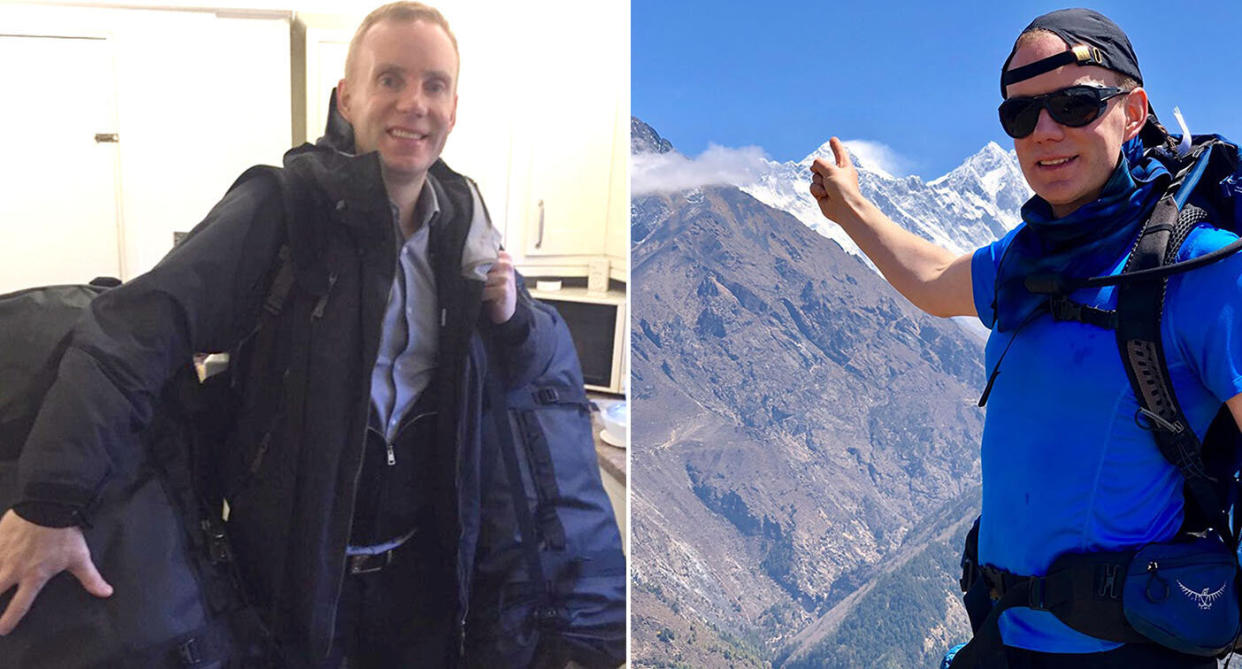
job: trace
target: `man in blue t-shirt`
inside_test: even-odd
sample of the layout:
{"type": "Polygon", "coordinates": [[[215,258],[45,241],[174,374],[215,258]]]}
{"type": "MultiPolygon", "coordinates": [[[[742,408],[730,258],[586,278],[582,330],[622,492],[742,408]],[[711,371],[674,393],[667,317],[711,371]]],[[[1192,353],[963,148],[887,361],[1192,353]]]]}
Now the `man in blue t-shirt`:
{"type": "MultiPolygon", "coordinates": [[[[1014,574],[1041,576],[1059,554],[1123,550],[1174,538],[1183,522],[1182,474],[1162,456],[1150,432],[1134,422],[1138,405],[1119,355],[1114,332],[1083,323],[1053,320],[1044,296],[1028,293],[1021,279],[1036,273],[1085,277],[1119,273],[1143,224],[1161,194],[1156,178],[1165,168],[1144,156],[1139,136],[1168,138],[1151,111],[1134,52],[1124,33],[1108,19],[1090,10],[1062,10],[1037,18],[1019,37],[1002,71],[1002,126],[1012,138],[1023,174],[1036,194],[1022,209],[1023,223],[999,241],[959,257],[897,226],[859,193],[856,173],[841,142],[831,138],[835,161],[815,160],[810,190],[825,216],[840,224],[897,290],[922,310],[937,316],[975,315],[991,329],[985,361],[991,376],[982,447],[983,506],[978,537],[979,563],[1014,574]]],[[[1241,255],[1170,278],[1162,323],[1162,338],[1174,391],[1191,425],[1200,438],[1223,402],[1242,424],[1242,332],[1235,314],[1242,313],[1241,255]]],[[[1011,667],[1216,667],[1215,659],[1180,654],[1155,644],[1116,644],[1075,631],[1047,611],[1015,606],[1000,615],[999,628],[1011,667]]],[[[1204,254],[1237,238],[1206,225],[1194,230],[1180,251],[1180,260],[1204,254]]],[[[1116,307],[1114,288],[1079,289],[1070,300],[1105,310],[1116,307]]]]}

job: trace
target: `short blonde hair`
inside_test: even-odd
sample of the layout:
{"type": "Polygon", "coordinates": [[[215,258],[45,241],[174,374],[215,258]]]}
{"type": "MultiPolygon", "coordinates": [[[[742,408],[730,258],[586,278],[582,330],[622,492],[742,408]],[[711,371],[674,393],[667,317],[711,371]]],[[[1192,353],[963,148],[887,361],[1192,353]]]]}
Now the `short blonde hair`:
{"type": "Polygon", "coordinates": [[[435,8],[420,2],[406,1],[399,1],[384,5],[370,12],[362,21],[351,40],[348,48],[345,66],[345,78],[349,79],[354,67],[358,47],[370,28],[383,21],[405,22],[422,21],[441,27],[449,38],[460,62],[460,56],[456,38],[444,16],[435,8]]]}

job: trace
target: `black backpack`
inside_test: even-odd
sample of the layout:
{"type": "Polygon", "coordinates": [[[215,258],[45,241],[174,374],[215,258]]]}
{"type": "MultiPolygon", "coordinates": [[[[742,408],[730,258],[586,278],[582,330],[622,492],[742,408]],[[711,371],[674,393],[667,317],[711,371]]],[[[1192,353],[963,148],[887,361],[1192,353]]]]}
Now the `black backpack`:
{"type": "Polygon", "coordinates": [[[1238,539],[1242,516],[1236,509],[1242,489],[1242,435],[1228,407],[1222,405],[1200,444],[1174,395],[1161,338],[1161,323],[1168,277],[1221,260],[1242,249],[1242,238],[1197,258],[1177,262],[1178,252],[1192,230],[1205,221],[1226,230],[1242,234],[1242,157],[1237,146],[1218,136],[1195,136],[1182,156],[1166,145],[1147,149],[1172,173],[1172,180],[1144,226],[1121,274],[1077,280],[1054,276],[1029,276],[1025,282],[1029,292],[1048,295],[1053,319],[1082,322],[1115,331],[1120,355],[1140,410],[1136,418],[1151,432],[1162,455],[1180,471],[1184,480],[1185,518],[1177,539],[1169,544],[1150,544],[1138,550],[1059,556],[1043,578],[997,573],[977,564],[978,519],[967,536],[960,582],[975,638],[952,657],[952,667],[1005,666],[997,620],[1001,612],[1016,605],[1049,610],[1071,628],[1101,639],[1126,643],[1158,643],[1182,652],[1222,657],[1233,651],[1242,632],[1239,620],[1239,588],[1238,539]],[[1161,610],[1164,599],[1150,595],[1150,582],[1177,580],[1167,573],[1160,577],[1160,563],[1172,564],[1172,557],[1153,558],[1167,545],[1183,560],[1197,561],[1190,569],[1205,570],[1202,561],[1217,561],[1211,580],[1227,579],[1223,590],[1184,591],[1205,612],[1215,605],[1211,597],[1223,595],[1229,598],[1215,630],[1180,630],[1177,618],[1161,610]],[[1067,296],[1080,288],[1117,285],[1117,309],[1104,310],[1072,302],[1067,296]],[[1205,631],[1203,638],[1192,639],[1196,631],[1205,631]]]}
{"type": "MultiPolygon", "coordinates": [[[[97,566],[115,588],[106,600],[92,597],[68,571],[50,579],[25,617],[12,633],[0,638],[0,657],[5,667],[262,667],[274,664],[275,650],[271,635],[246,595],[225,531],[218,467],[236,391],[227,373],[200,381],[196,367],[189,359],[165,386],[151,421],[140,437],[132,459],[119,464],[88,513],[83,531],[97,566]]],[[[38,287],[0,296],[0,429],[0,510],[8,510],[17,500],[17,461],[70,340],[72,327],[93,299],[120,281],[98,279],[90,285],[38,287]]],[[[259,324],[248,341],[257,349],[270,351],[272,323],[287,299],[293,281],[289,251],[282,249],[259,324]]],[[[257,167],[241,176],[229,190],[264,173],[280,179],[278,170],[257,167]]],[[[0,610],[7,606],[15,589],[0,595],[0,610]]]]}

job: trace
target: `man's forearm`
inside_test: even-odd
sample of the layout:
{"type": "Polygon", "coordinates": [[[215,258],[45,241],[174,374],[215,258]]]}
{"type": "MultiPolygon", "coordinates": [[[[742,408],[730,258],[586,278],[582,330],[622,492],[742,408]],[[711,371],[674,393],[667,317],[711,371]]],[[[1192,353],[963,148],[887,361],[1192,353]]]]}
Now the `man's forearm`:
{"type": "Polygon", "coordinates": [[[967,315],[962,306],[961,295],[948,282],[941,281],[959,256],[899,226],[865,198],[859,196],[848,201],[849,215],[841,216],[837,222],[875,265],[892,286],[918,308],[932,315],[941,316],[967,315]]]}

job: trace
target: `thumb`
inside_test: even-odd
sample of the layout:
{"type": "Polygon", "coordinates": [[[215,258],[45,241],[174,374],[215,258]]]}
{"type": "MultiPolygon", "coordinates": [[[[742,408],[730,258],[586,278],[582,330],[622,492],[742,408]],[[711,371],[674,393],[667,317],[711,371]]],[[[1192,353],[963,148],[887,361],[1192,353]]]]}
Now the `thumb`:
{"type": "Polygon", "coordinates": [[[830,138],[830,145],[836,160],[837,166],[842,168],[849,167],[851,164],[849,153],[845,146],[836,136],[830,138]]]}
{"type": "Polygon", "coordinates": [[[81,561],[69,568],[69,570],[89,593],[97,597],[104,598],[111,596],[114,588],[104,580],[96,568],[88,553],[81,561]]]}

